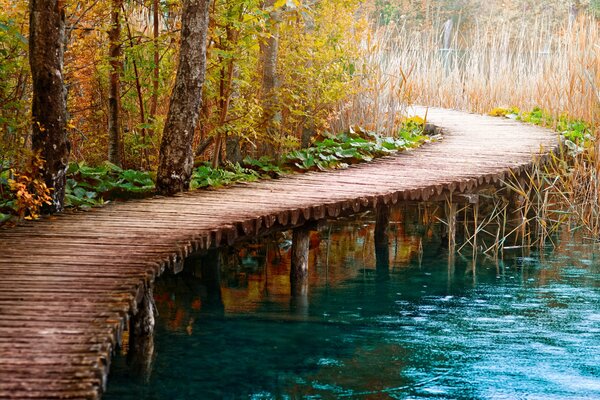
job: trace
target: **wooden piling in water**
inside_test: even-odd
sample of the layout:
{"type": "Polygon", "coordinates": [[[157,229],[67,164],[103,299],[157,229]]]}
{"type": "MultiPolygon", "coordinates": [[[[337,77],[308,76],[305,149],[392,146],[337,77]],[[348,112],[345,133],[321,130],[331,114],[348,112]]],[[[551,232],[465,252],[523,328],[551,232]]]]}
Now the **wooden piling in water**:
{"type": "Polygon", "coordinates": [[[153,282],[145,284],[144,292],[137,308],[137,312],[130,317],[130,329],[128,359],[132,372],[146,382],[151,375],[155,355],[154,350],[154,337],[156,310],[153,293],[153,282]]]}
{"type": "Polygon", "coordinates": [[[307,288],[308,268],[308,264],[310,240],[310,226],[306,225],[293,229],[292,239],[291,256],[290,281],[292,295],[302,294],[306,292],[307,288]]]}
{"type": "Polygon", "coordinates": [[[374,239],[376,262],[376,272],[377,280],[384,281],[389,279],[389,238],[388,234],[389,230],[390,214],[390,207],[382,204],[376,208],[376,219],[374,231],[374,239]]]}
{"type": "Polygon", "coordinates": [[[202,299],[204,309],[208,308],[217,311],[222,311],[224,307],[222,299],[221,286],[221,276],[220,272],[221,266],[221,257],[220,250],[215,248],[211,248],[207,252],[201,260],[201,281],[205,289],[205,295],[202,299]]]}

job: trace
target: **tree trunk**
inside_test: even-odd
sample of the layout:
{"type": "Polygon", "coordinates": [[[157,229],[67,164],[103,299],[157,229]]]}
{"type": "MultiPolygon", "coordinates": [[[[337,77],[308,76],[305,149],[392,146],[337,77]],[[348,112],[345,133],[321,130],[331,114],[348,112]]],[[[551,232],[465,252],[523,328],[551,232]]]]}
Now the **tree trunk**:
{"type": "MultiPolygon", "coordinates": [[[[153,70],[153,87],[150,102],[150,109],[148,121],[153,126],[147,131],[151,141],[155,135],[156,125],[156,118],[158,102],[160,77],[160,65],[159,42],[160,26],[159,28],[160,12],[160,0],[153,0],[153,63],[154,61],[153,70]]],[[[146,167],[149,168],[150,164],[148,146],[146,142],[146,138],[144,138],[144,156],[146,167]]]]}
{"type": "MultiPolygon", "coordinates": [[[[234,65],[234,59],[230,59],[227,63],[227,65],[224,64],[225,60],[220,56],[219,62],[222,66],[220,74],[219,87],[220,85],[219,96],[219,105],[220,111],[219,126],[223,126],[226,122],[229,108],[233,83],[234,65]]],[[[212,167],[217,169],[225,160],[222,159],[223,146],[226,139],[229,135],[226,133],[221,133],[216,136],[212,167]]],[[[237,41],[238,34],[229,27],[227,27],[227,35],[226,44],[228,47],[230,43],[237,41]]],[[[229,50],[228,48],[224,47],[223,50],[229,50]]]]}
{"type": "Polygon", "coordinates": [[[193,156],[192,145],[200,108],[202,95],[202,88],[205,77],[206,63],[206,44],[208,24],[208,13],[210,0],[184,0],[183,5],[179,62],[175,84],[171,97],[170,104],[160,149],[156,188],[159,194],[170,194],[189,189],[190,180],[193,167],[193,156]]]}
{"type": "MultiPolygon", "coordinates": [[[[142,151],[142,169],[149,169],[149,158],[148,156],[146,128],[144,126],[146,123],[145,110],[142,89],[139,71],[135,57],[132,57],[132,63],[134,72],[136,93],[137,93],[141,127],[142,151]]],[[[129,21],[126,18],[127,33],[129,44],[132,50],[134,46],[133,37],[129,21]]]]}
{"type": "MultiPolygon", "coordinates": [[[[277,67],[279,44],[279,24],[281,17],[279,11],[275,10],[271,10],[269,25],[268,23],[269,36],[265,44],[261,46],[263,66],[262,75],[262,97],[263,117],[266,135],[266,142],[263,146],[263,153],[271,156],[274,150],[272,144],[277,133],[276,125],[281,118],[278,108],[278,91],[279,83],[277,77],[277,67]]],[[[275,4],[275,0],[267,0],[264,5],[269,9],[273,8],[275,4]]]]}
{"type": "Polygon", "coordinates": [[[153,70],[153,88],[150,109],[150,121],[154,121],[157,111],[158,95],[159,87],[160,69],[159,40],[158,42],[159,34],[159,10],[160,4],[159,0],[153,0],[153,63],[154,61],[153,70]]]}
{"type": "Polygon", "coordinates": [[[49,212],[57,212],[63,210],[67,168],[70,148],[66,133],[67,118],[66,105],[66,92],[63,83],[63,62],[64,58],[65,18],[64,2],[60,0],[30,0],[30,9],[29,59],[33,84],[32,111],[32,149],[41,155],[45,161],[42,176],[47,186],[52,189],[52,204],[49,208],[49,212]]]}
{"type": "Polygon", "coordinates": [[[121,158],[122,150],[121,120],[120,113],[121,104],[120,99],[120,76],[123,66],[122,58],[121,31],[120,13],[122,8],[123,0],[111,0],[111,28],[109,32],[110,79],[109,102],[108,127],[109,134],[108,147],[108,160],[115,165],[121,166],[122,162],[121,158]]]}

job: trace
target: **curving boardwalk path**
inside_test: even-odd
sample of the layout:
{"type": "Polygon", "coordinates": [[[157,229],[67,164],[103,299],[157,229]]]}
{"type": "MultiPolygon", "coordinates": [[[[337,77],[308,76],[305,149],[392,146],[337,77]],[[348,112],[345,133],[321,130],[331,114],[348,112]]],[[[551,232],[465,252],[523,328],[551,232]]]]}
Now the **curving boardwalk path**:
{"type": "Polygon", "coordinates": [[[260,233],[270,229],[299,225],[306,221],[352,213],[403,200],[426,200],[453,192],[469,192],[484,184],[501,180],[510,170],[521,171],[531,164],[534,153],[553,151],[558,144],[557,135],[548,130],[507,120],[440,109],[429,109],[428,121],[444,130],[444,140],[416,150],[338,171],[303,174],[282,179],[239,185],[220,190],[192,192],[173,198],[156,198],[140,201],[113,204],[87,212],[66,213],[10,229],[0,231],[0,398],[96,398],[100,396],[109,368],[111,354],[122,333],[127,315],[135,311],[139,300],[143,297],[144,286],[167,268],[177,268],[181,259],[194,250],[233,242],[239,237],[260,233]]]}

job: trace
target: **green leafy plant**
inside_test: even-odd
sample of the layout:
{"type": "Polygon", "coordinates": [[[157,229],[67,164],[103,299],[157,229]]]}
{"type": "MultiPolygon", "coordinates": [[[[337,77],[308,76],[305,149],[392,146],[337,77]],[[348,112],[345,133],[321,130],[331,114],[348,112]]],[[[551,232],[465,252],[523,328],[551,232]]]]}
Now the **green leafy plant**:
{"type": "Polygon", "coordinates": [[[258,159],[247,157],[242,161],[242,165],[244,168],[252,170],[258,172],[262,178],[268,177],[275,178],[283,175],[286,172],[278,165],[276,165],[275,160],[271,157],[263,156],[258,159]]]}
{"type": "Polygon", "coordinates": [[[363,162],[368,162],[375,158],[389,155],[395,152],[409,149],[430,140],[424,133],[423,123],[416,120],[411,120],[402,126],[395,137],[384,136],[377,133],[358,127],[352,128],[347,132],[339,134],[324,134],[322,139],[314,142],[312,146],[304,149],[293,151],[283,156],[283,164],[287,167],[299,171],[322,170],[337,168],[345,168],[352,164],[363,162]]]}
{"type": "Polygon", "coordinates": [[[226,168],[212,168],[208,162],[195,169],[195,170],[192,176],[191,185],[191,189],[211,187],[219,187],[232,184],[237,182],[248,181],[255,181],[260,178],[260,174],[252,169],[245,168],[236,163],[237,164],[228,164],[226,168]]]}
{"type": "MultiPolygon", "coordinates": [[[[414,147],[432,139],[424,134],[424,122],[419,118],[406,119],[401,128],[394,137],[389,137],[358,127],[339,134],[325,133],[309,147],[285,153],[279,160],[266,156],[256,159],[247,157],[240,163],[228,163],[222,168],[212,168],[209,163],[205,163],[194,170],[191,181],[191,189],[220,187],[239,182],[249,182],[261,179],[276,178],[288,173],[345,168],[352,164],[364,162],[414,147]]],[[[101,205],[110,200],[150,197],[154,193],[155,187],[151,173],[142,171],[121,168],[113,164],[106,162],[98,166],[90,166],[83,163],[72,162],[68,167],[65,194],[65,206],[83,209],[101,205]]],[[[49,200],[44,190],[40,198],[23,189],[31,186],[32,182],[23,174],[17,175],[8,165],[0,167],[0,224],[12,219],[16,216],[36,218],[41,204],[49,200]],[[30,211],[29,202],[36,206],[30,211]]]]}
{"type": "Polygon", "coordinates": [[[535,107],[532,111],[528,112],[522,112],[518,115],[517,119],[525,122],[543,126],[551,126],[555,120],[551,114],[546,112],[539,107],[535,107]]]}
{"type": "Polygon", "coordinates": [[[223,168],[213,168],[207,163],[200,166],[193,172],[191,188],[219,187],[237,182],[279,177],[287,173],[314,171],[324,171],[330,169],[343,169],[352,164],[371,161],[375,158],[389,155],[395,152],[415,147],[433,139],[424,134],[424,121],[419,118],[410,118],[405,121],[395,137],[389,137],[358,127],[353,128],[346,132],[337,134],[325,133],[309,147],[292,151],[285,154],[277,161],[273,157],[264,156],[257,159],[246,157],[241,164],[228,164],[223,168]]]}
{"type": "Polygon", "coordinates": [[[503,117],[516,118],[520,113],[520,111],[518,107],[510,107],[506,108],[502,107],[497,107],[488,112],[488,115],[496,117],[503,117]]]}
{"type": "Polygon", "coordinates": [[[65,205],[84,208],[102,204],[107,200],[138,198],[146,197],[154,193],[154,183],[149,172],[128,169],[124,170],[113,164],[107,162],[97,167],[88,166],[83,163],[70,163],[67,173],[67,182],[65,198],[65,205]]]}

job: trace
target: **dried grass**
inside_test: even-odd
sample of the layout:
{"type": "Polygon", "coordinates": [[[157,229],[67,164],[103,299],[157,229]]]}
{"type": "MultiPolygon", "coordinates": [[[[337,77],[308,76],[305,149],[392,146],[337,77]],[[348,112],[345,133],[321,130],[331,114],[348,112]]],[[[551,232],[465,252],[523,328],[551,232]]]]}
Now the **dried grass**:
{"type": "Polygon", "coordinates": [[[519,26],[490,22],[482,26],[476,25],[467,32],[461,32],[460,26],[454,31],[449,49],[441,48],[442,24],[425,31],[416,31],[406,26],[390,25],[377,29],[365,44],[368,55],[365,68],[367,73],[363,85],[367,90],[368,101],[357,101],[358,118],[369,119],[363,115],[371,115],[374,121],[381,124],[386,120],[382,117],[394,110],[398,103],[408,102],[485,113],[498,106],[516,106],[524,110],[540,107],[557,116],[564,114],[593,123],[600,119],[600,29],[598,21],[591,17],[581,17],[574,25],[555,28],[541,21],[519,26]]]}
{"type": "MultiPolygon", "coordinates": [[[[470,29],[462,29],[460,23],[452,34],[449,48],[442,48],[443,26],[442,21],[419,31],[408,25],[392,25],[376,28],[364,44],[366,56],[361,72],[358,93],[340,110],[337,128],[342,129],[350,125],[357,124],[393,134],[399,122],[399,114],[411,103],[485,113],[497,107],[517,107],[524,111],[538,106],[557,118],[564,115],[586,121],[594,130],[596,139],[585,152],[576,156],[558,154],[549,163],[537,165],[527,176],[512,180],[506,184],[522,201],[518,209],[522,218],[515,228],[507,229],[506,205],[499,203],[493,214],[482,219],[476,231],[491,223],[502,228],[489,234],[496,238],[495,251],[508,244],[508,237],[517,233],[523,246],[542,244],[565,223],[572,229],[583,229],[596,240],[600,235],[600,27],[598,19],[584,15],[570,25],[567,20],[562,26],[539,20],[511,25],[500,21],[471,24],[470,29]]],[[[468,241],[475,242],[476,237],[469,237],[468,241]]]]}

